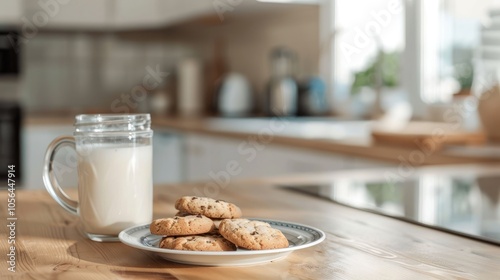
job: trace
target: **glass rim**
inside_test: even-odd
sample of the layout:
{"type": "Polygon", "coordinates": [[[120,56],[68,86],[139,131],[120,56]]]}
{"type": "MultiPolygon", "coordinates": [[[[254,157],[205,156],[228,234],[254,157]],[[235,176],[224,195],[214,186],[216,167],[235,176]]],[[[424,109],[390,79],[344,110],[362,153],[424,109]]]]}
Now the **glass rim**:
{"type": "Polygon", "coordinates": [[[146,114],[142,113],[143,114],[80,114],[75,116],[75,125],[84,124],[89,124],[106,122],[121,121],[150,121],[151,119],[150,114],[146,114]]]}
{"type": "Polygon", "coordinates": [[[75,118],[74,128],[75,127],[74,135],[85,135],[89,136],[97,133],[100,135],[128,135],[131,133],[135,133],[135,135],[141,135],[137,133],[151,132],[151,119],[150,114],[84,114],[82,115],[77,115],[75,118]]]}

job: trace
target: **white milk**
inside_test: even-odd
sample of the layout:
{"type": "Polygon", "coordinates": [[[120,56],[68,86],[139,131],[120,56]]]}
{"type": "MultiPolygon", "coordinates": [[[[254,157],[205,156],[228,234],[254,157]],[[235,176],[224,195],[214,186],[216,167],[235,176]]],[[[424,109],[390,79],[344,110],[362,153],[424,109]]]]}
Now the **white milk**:
{"type": "Polygon", "coordinates": [[[79,213],[83,222],[85,232],[93,234],[108,235],[117,235],[121,230],[134,225],[151,222],[152,218],[152,146],[140,146],[132,147],[128,146],[120,147],[115,144],[109,145],[95,144],[90,146],[79,147],[78,151],[79,157],[78,167],[79,187],[79,213]]]}

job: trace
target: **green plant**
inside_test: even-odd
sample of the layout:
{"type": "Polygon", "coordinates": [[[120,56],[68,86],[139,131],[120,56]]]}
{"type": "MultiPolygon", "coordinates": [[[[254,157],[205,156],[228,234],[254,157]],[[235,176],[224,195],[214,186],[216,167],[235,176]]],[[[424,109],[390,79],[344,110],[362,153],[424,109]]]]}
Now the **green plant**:
{"type": "Polygon", "coordinates": [[[384,53],[386,52],[380,52],[377,56],[373,61],[369,63],[368,67],[364,70],[359,72],[354,73],[354,81],[351,88],[351,93],[355,94],[359,92],[362,87],[373,87],[377,86],[377,71],[381,71],[382,82],[382,86],[391,88],[399,85],[400,81],[400,53],[398,52],[384,53]]]}
{"type": "Polygon", "coordinates": [[[474,76],[473,57],[474,50],[472,48],[458,45],[454,45],[452,49],[453,73],[453,77],[457,80],[460,85],[460,90],[464,90],[471,89],[473,81],[474,76]]]}
{"type": "Polygon", "coordinates": [[[459,82],[461,91],[462,90],[467,89],[471,89],[473,81],[474,75],[474,69],[471,61],[467,61],[459,64],[454,65],[454,78],[459,82]]]}
{"type": "Polygon", "coordinates": [[[381,206],[383,203],[388,202],[400,203],[402,195],[402,191],[401,186],[396,185],[391,183],[366,183],[366,191],[370,194],[374,201],[377,206],[381,206]]]}

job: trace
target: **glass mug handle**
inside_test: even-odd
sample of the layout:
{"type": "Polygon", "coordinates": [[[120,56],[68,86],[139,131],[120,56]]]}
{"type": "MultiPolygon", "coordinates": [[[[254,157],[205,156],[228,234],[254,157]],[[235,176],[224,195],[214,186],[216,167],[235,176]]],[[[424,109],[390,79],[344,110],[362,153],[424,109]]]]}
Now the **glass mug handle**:
{"type": "Polygon", "coordinates": [[[49,145],[46,152],[44,164],[43,177],[44,184],[47,190],[54,200],[60,204],[64,209],[73,214],[78,215],[77,209],[78,205],[77,201],[71,199],[63,190],[59,184],[53,170],[53,164],[55,155],[59,149],[65,146],[71,146],[76,151],[75,138],[71,136],[62,136],[53,140],[49,145]]]}

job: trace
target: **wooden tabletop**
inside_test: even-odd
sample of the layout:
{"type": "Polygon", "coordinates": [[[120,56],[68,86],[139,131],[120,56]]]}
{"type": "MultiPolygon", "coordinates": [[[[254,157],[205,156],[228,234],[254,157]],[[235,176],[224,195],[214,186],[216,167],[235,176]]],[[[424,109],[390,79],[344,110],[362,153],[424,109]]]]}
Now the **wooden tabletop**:
{"type": "MultiPolygon", "coordinates": [[[[327,233],[327,239],[319,245],[294,252],[285,259],[261,265],[244,267],[203,267],[178,264],[167,261],[152,253],[132,248],[120,243],[99,243],[88,240],[83,235],[77,218],[66,212],[44,191],[16,190],[16,272],[8,271],[7,255],[9,251],[8,236],[3,225],[0,246],[1,257],[0,268],[0,279],[309,279],[500,279],[500,247],[472,240],[378,215],[349,208],[326,201],[266,184],[246,183],[234,183],[223,189],[215,197],[233,202],[240,206],[245,216],[283,220],[310,225],[321,229],[327,233]]],[[[154,218],[170,216],[175,213],[173,202],[182,195],[194,195],[197,189],[202,191],[203,185],[155,186],[154,205],[154,218]]],[[[7,224],[7,191],[3,189],[0,193],[0,218],[7,224]]],[[[75,190],[69,190],[69,195],[76,196],[75,190]]]]}

